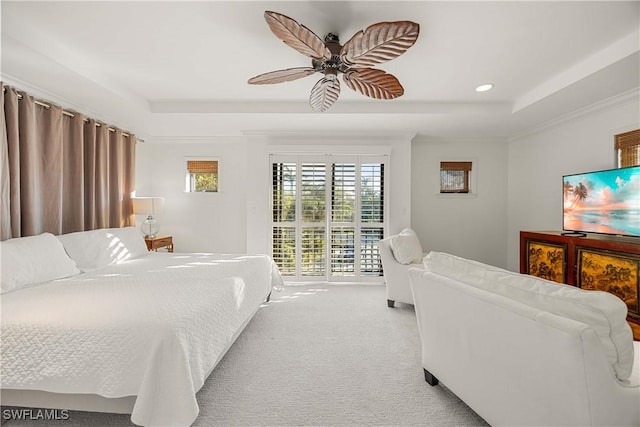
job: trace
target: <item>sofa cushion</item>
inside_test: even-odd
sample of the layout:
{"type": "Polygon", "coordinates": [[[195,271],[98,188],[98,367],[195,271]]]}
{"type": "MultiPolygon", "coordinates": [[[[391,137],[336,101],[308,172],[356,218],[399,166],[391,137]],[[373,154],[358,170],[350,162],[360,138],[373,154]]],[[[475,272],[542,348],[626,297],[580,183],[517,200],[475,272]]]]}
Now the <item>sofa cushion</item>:
{"type": "Polygon", "coordinates": [[[634,355],[632,331],[626,320],[627,314],[627,306],[621,299],[607,292],[585,290],[570,286],[549,281],[532,276],[515,273],[502,269],[440,252],[432,252],[424,258],[425,269],[479,288],[505,296],[538,309],[543,310],[584,323],[592,327],[600,338],[605,353],[619,380],[626,380],[632,372],[634,355]]]}
{"type": "Polygon", "coordinates": [[[397,262],[404,264],[420,263],[423,256],[423,250],[419,240],[415,232],[409,228],[405,228],[398,234],[390,238],[390,247],[393,255],[397,262]]]}
{"type": "Polygon", "coordinates": [[[102,229],[65,234],[58,236],[68,254],[76,263],[79,269],[83,271],[88,271],[103,267],[113,263],[124,261],[148,253],[146,245],[140,232],[134,227],[102,229]]]}
{"type": "Polygon", "coordinates": [[[80,273],[75,263],[67,254],[58,239],[51,233],[44,233],[39,235],[12,239],[0,242],[1,266],[1,282],[0,289],[2,294],[28,285],[45,282],[75,275],[80,273]]]}

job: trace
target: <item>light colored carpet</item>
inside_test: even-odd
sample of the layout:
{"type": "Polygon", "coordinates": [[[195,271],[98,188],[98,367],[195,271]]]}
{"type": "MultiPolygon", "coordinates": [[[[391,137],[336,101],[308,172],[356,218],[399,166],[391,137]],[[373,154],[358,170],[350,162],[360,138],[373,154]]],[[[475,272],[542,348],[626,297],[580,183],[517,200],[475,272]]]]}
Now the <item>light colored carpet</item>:
{"type": "MultiPolygon", "coordinates": [[[[303,426],[412,425],[435,426],[478,426],[487,424],[443,385],[431,387],[424,380],[420,359],[420,343],[413,306],[400,304],[395,309],[387,308],[384,287],[377,285],[305,285],[287,287],[284,291],[273,293],[271,302],[262,307],[197,394],[201,412],[194,426],[269,426],[292,425],[303,426]]],[[[70,412],[70,419],[56,424],[65,427],[95,425],[131,425],[128,416],[120,415],[70,412]]],[[[10,425],[28,425],[24,422],[11,422],[10,425]]],[[[31,424],[42,427],[42,420],[31,424]]]]}

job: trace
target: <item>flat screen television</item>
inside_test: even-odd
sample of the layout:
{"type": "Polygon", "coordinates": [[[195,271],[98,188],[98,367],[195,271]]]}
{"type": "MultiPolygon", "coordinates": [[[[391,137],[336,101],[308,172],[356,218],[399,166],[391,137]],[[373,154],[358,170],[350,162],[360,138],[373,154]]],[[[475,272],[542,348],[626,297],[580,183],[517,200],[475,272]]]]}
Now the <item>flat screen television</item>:
{"type": "Polygon", "coordinates": [[[616,235],[640,237],[640,166],[590,172],[563,176],[563,230],[570,232],[585,233],[600,233],[616,235]]]}

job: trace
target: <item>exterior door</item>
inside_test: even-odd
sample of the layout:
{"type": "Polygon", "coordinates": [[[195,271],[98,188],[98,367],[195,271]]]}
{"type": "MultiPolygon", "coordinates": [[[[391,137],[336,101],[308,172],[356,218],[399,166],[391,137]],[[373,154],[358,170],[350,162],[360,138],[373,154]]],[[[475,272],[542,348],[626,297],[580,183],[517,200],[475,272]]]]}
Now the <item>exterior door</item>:
{"type": "Polygon", "coordinates": [[[377,245],[378,240],[383,238],[386,227],[385,169],[386,156],[324,156],[272,156],[272,255],[283,275],[290,280],[303,281],[380,281],[382,270],[377,245]]]}

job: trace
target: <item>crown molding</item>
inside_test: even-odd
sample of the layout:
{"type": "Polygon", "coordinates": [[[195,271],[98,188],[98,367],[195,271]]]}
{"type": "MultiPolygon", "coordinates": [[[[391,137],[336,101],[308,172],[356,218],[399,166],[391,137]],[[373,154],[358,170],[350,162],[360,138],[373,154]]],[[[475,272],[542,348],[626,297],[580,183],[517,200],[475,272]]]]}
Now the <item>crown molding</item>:
{"type": "Polygon", "coordinates": [[[633,103],[640,104],[640,86],[612,97],[603,100],[550,120],[538,125],[513,135],[508,138],[509,142],[513,142],[519,140],[561,125],[573,120],[604,110],[617,106],[633,103]]]}
{"type": "Polygon", "coordinates": [[[200,143],[209,144],[227,144],[231,143],[236,144],[243,144],[247,142],[247,138],[243,136],[231,136],[209,135],[202,135],[200,136],[150,136],[146,137],[145,142],[156,144],[176,144],[195,143],[202,144],[200,143]]]}
{"type": "Polygon", "coordinates": [[[319,113],[312,110],[307,101],[259,101],[255,100],[233,101],[219,101],[199,100],[195,101],[181,100],[158,100],[149,102],[151,113],[183,114],[188,113],[213,114],[281,114],[283,113],[327,115],[340,114],[449,114],[500,113],[509,114],[512,110],[512,103],[503,101],[491,102],[460,102],[450,101],[434,102],[390,100],[362,101],[352,101],[344,100],[336,103],[327,111],[319,113]]]}

